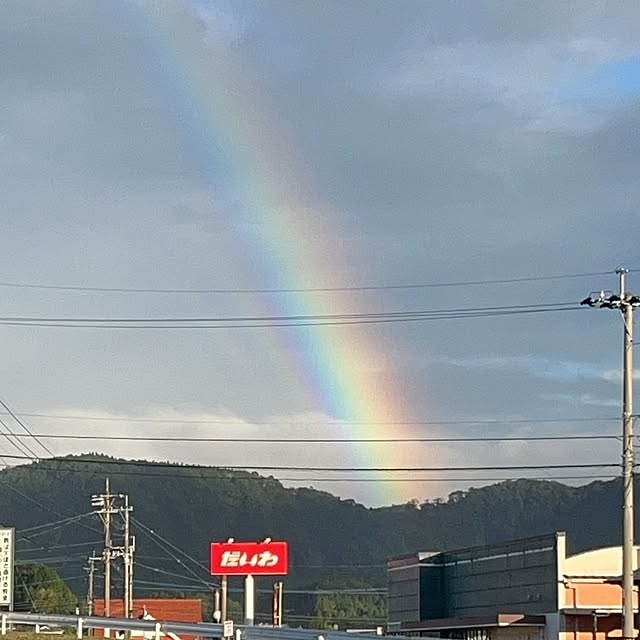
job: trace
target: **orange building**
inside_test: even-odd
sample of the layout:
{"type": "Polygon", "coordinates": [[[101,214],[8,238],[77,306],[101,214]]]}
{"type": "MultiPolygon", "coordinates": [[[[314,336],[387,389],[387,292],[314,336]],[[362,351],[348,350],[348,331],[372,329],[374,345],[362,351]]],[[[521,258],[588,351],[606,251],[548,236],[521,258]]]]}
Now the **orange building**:
{"type": "MultiPolygon", "coordinates": [[[[621,636],[621,547],[600,548],[569,556],[566,552],[566,534],[561,532],[545,536],[449,552],[422,552],[388,560],[388,629],[390,633],[462,640],[605,640],[621,636]]],[[[638,553],[636,548],[634,569],[638,568],[638,553]]]]}
{"type": "MultiPolygon", "coordinates": [[[[605,640],[609,638],[621,637],[622,618],[621,613],[622,591],[621,583],[622,559],[621,546],[598,549],[567,557],[560,564],[562,578],[559,590],[559,633],[561,638],[568,640],[605,640]]],[[[638,569],[638,549],[636,548],[634,570],[638,569]]],[[[637,587],[634,596],[634,608],[638,610],[637,587]]]]}

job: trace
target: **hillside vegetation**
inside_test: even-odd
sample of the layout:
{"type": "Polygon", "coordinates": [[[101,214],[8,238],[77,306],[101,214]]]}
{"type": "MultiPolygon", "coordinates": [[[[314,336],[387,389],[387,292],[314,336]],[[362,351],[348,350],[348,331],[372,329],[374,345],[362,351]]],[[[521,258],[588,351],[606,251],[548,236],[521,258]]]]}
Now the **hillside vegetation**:
{"type": "MultiPolygon", "coordinates": [[[[113,492],[128,493],[134,508],[134,532],[137,537],[136,589],[141,595],[160,592],[209,593],[213,581],[207,572],[209,542],[233,537],[239,540],[258,540],[268,536],[289,541],[291,552],[291,575],[285,580],[285,588],[310,589],[332,585],[384,586],[385,580],[384,563],[388,557],[418,550],[440,550],[479,545],[562,530],[567,531],[570,552],[620,542],[621,491],[619,481],[599,482],[576,488],[549,481],[510,481],[450,495],[447,500],[372,508],[310,488],[284,488],[279,481],[253,473],[216,469],[133,464],[98,456],[82,456],[12,468],[0,472],[0,509],[3,524],[18,529],[18,561],[36,561],[54,566],[77,593],[82,594],[87,586],[82,572],[91,550],[101,551],[102,525],[94,515],[46,529],[46,536],[33,527],[90,512],[90,495],[103,491],[105,478],[109,476],[113,492]],[[193,561],[177,551],[185,551],[193,561]]],[[[323,611],[317,611],[318,599],[311,594],[299,594],[290,600],[299,613],[323,619],[323,611]]],[[[336,600],[325,603],[328,610],[336,606],[336,600]]],[[[266,578],[258,582],[270,588],[266,578]]]]}

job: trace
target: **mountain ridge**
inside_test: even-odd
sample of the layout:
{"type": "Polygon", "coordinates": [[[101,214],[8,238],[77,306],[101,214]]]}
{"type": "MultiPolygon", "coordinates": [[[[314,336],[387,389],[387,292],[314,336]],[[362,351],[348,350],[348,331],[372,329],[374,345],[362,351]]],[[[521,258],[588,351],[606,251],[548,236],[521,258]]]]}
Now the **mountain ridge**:
{"type": "Polygon", "coordinates": [[[288,488],[274,478],[251,472],[217,468],[167,465],[88,454],[38,462],[0,470],[0,519],[8,526],[16,526],[18,536],[17,557],[21,563],[35,559],[56,566],[64,577],[80,575],[88,554],[101,549],[102,524],[91,514],[90,495],[103,492],[105,478],[110,477],[112,492],[127,493],[134,508],[133,529],[138,539],[136,578],[147,592],[190,586],[211,589],[212,579],[208,574],[209,542],[233,537],[239,540],[284,539],[290,543],[291,572],[286,581],[289,586],[312,587],[339,581],[378,586],[386,584],[385,563],[389,557],[422,550],[443,550],[482,545],[563,530],[568,532],[568,548],[571,553],[599,546],[618,544],[621,537],[622,492],[619,479],[574,487],[547,480],[513,480],[451,493],[447,499],[373,508],[308,487],[288,488]],[[83,515],[76,521],[29,533],[28,529],[74,516],[83,515]]]}

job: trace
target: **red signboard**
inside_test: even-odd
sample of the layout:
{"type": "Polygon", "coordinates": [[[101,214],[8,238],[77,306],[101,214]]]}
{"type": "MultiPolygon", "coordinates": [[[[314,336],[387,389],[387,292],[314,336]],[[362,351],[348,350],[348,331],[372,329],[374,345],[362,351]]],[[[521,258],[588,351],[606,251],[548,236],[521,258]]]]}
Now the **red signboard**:
{"type": "Polygon", "coordinates": [[[229,542],[211,543],[210,554],[210,567],[212,575],[286,575],[288,571],[288,543],[283,541],[267,541],[263,542],[229,542]]]}

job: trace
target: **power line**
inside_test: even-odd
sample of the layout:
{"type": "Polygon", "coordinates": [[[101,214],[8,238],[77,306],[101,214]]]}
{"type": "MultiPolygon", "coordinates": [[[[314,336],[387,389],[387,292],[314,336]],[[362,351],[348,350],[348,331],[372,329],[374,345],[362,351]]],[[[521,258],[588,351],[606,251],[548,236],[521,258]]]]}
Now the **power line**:
{"type": "MultiPolygon", "coordinates": [[[[36,460],[39,456],[26,444],[20,443],[18,439],[14,442],[15,441],[11,439],[16,437],[18,435],[11,431],[11,430],[4,420],[0,419],[0,425],[5,428],[0,433],[14,448],[24,455],[31,454],[31,459],[36,460]]],[[[3,461],[5,461],[3,456],[3,461]]]]}
{"type": "MultiPolygon", "coordinates": [[[[30,548],[26,548],[16,549],[16,553],[32,553],[38,551],[49,551],[57,549],[65,549],[75,547],[93,546],[95,547],[103,543],[101,540],[96,541],[88,541],[84,542],[70,543],[46,546],[41,546],[30,548]]],[[[18,535],[17,541],[25,540],[34,543],[28,538],[23,538],[18,535]]],[[[19,535],[22,531],[18,531],[19,535]]],[[[83,558],[84,556],[84,552],[82,552],[83,558]]]]}
{"type": "MultiPolygon", "coordinates": [[[[0,485],[5,487],[11,491],[24,499],[61,518],[67,518],[63,514],[44,503],[22,492],[3,480],[0,480],[0,485]]],[[[79,524],[83,527],[92,531],[96,530],[92,527],[81,522],[79,524]]],[[[69,516],[74,518],[78,516],[69,516]]]]}
{"type": "Polygon", "coordinates": [[[357,443],[423,443],[488,442],[528,442],[598,440],[619,440],[621,436],[598,434],[533,436],[475,437],[420,437],[398,438],[388,437],[372,438],[299,438],[235,437],[162,436],[101,435],[83,434],[53,434],[43,433],[36,436],[40,438],[49,439],[104,441],[159,442],[208,443],[250,443],[283,444],[313,443],[320,444],[357,443]]]}
{"type": "MultiPolygon", "coordinates": [[[[302,564],[291,562],[291,569],[324,569],[322,568],[331,569],[384,569],[387,565],[383,563],[381,564],[302,564]]],[[[166,560],[165,556],[146,555],[138,554],[136,564],[141,566],[139,560],[140,558],[151,561],[166,560]]],[[[146,567],[152,569],[152,567],[146,567]]]]}
{"type": "Polygon", "coordinates": [[[343,482],[350,483],[436,483],[467,482],[500,482],[526,480],[537,481],[562,481],[589,480],[611,480],[621,477],[618,475],[567,475],[563,476],[537,476],[515,477],[477,477],[473,476],[469,477],[439,478],[428,477],[414,478],[355,478],[351,477],[339,478],[318,477],[314,478],[278,478],[283,482],[302,482],[323,483],[343,482]]]}
{"type": "MultiPolygon", "coordinates": [[[[231,471],[225,474],[208,474],[202,473],[196,476],[190,476],[203,480],[222,480],[232,482],[255,482],[266,483],[270,482],[313,483],[375,483],[380,484],[409,482],[413,483],[446,482],[496,482],[526,480],[539,481],[608,480],[618,479],[619,475],[604,474],[588,475],[536,476],[511,476],[483,477],[475,476],[438,478],[430,477],[393,478],[385,477],[370,477],[366,478],[314,476],[296,477],[290,477],[240,476],[233,475],[231,471]]],[[[110,470],[109,476],[156,478],[163,479],[185,479],[190,477],[185,474],[160,472],[156,473],[110,470]]],[[[53,469],[39,463],[30,470],[44,472],[59,471],[59,468],[53,469]]],[[[65,473],[86,474],[93,474],[94,471],[87,469],[65,469],[65,473]]]]}
{"type": "Polygon", "coordinates": [[[82,519],[92,514],[82,514],[82,515],[62,521],[55,526],[48,525],[44,525],[34,528],[22,530],[18,533],[31,542],[33,538],[43,535],[48,535],[60,529],[70,525],[78,523],[82,519]],[[29,538],[25,535],[29,531],[29,538]],[[39,530],[43,527],[47,527],[43,530],[39,530]],[[31,532],[35,530],[35,534],[31,532]]]}
{"type": "Polygon", "coordinates": [[[209,318],[205,317],[191,318],[80,318],[10,317],[0,318],[0,325],[32,327],[68,328],[157,330],[178,329],[218,329],[273,328],[324,326],[343,326],[373,324],[381,324],[493,317],[584,310],[575,302],[544,305],[518,305],[509,307],[450,310],[417,311],[362,314],[338,314],[322,316],[285,316],[232,318],[209,318]]]}
{"type": "Polygon", "coordinates": [[[34,435],[29,428],[13,411],[4,400],[0,397],[0,404],[8,413],[21,428],[37,442],[44,451],[51,456],[56,455],[34,435]]]}
{"type": "MultiPolygon", "coordinates": [[[[286,465],[244,465],[227,464],[224,468],[228,469],[250,471],[292,471],[315,472],[383,472],[390,473],[401,472],[405,473],[414,472],[445,472],[468,471],[502,471],[527,470],[581,469],[613,467],[620,467],[620,462],[613,463],[582,463],[519,465],[497,465],[434,467],[423,466],[405,467],[355,467],[351,466],[339,467],[286,465]]],[[[41,461],[55,461],[62,464],[83,464],[117,466],[128,466],[167,469],[204,470],[212,468],[204,465],[167,462],[149,461],[79,458],[42,458],[41,461]]],[[[25,456],[15,455],[6,455],[11,459],[25,459],[25,456]]]]}
{"type": "Polygon", "coordinates": [[[171,549],[179,553],[199,568],[208,574],[210,570],[184,551],[172,543],[136,518],[132,518],[133,522],[149,537],[173,559],[181,566],[191,573],[195,578],[203,582],[202,578],[197,574],[170,550],[171,549]]]}
{"type": "MultiPolygon", "coordinates": [[[[496,482],[526,480],[539,481],[595,480],[614,480],[620,475],[604,474],[589,475],[535,476],[528,475],[488,477],[471,476],[459,477],[436,478],[432,477],[391,478],[387,477],[330,477],[325,476],[281,477],[276,478],[271,476],[249,475],[238,476],[230,469],[225,470],[208,467],[196,467],[200,473],[196,475],[184,473],[169,473],[159,468],[157,472],[126,470],[109,470],[109,476],[136,477],[167,479],[187,479],[192,478],[204,480],[222,480],[232,482],[242,482],[279,483],[283,482],[302,483],[328,483],[339,482],[368,483],[423,482],[496,482]],[[214,473],[204,473],[208,470],[214,473]]],[[[32,471],[49,473],[62,471],[60,467],[47,467],[45,459],[30,467],[32,471]]],[[[95,475],[96,471],[92,469],[66,468],[64,473],[85,474],[95,475]]],[[[193,471],[194,467],[184,466],[176,468],[188,471],[193,471]]],[[[617,466],[594,464],[595,469],[604,466],[617,466]]],[[[464,469],[465,473],[473,469],[464,469]]]]}
{"type": "MultiPolygon", "coordinates": [[[[306,595],[325,595],[338,593],[340,594],[363,595],[386,595],[387,589],[383,587],[371,587],[369,588],[317,589],[287,589],[287,594],[306,595]]],[[[158,587],[171,588],[176,590],[198,592],[202,590],[192,585],[184,585],[168,582],[161,582],[149,580],[139,580],[136,584],[144,584],[158,587]]],[[[267,589],[261,589],[257,588],[255,592],[260,593],[271,594],[273,590],[267,589]]],[[[230,588],[229,592],[241,593],[245,592],[240,588],[230,588]]],[[[210,587],[212,583],[205,583],[210,587]]]]}
{"type": "Polygon", "coordinates": [[[317,292],[321,293],[393,290],[404,290],[438,288],[493,285],[498,284],[512,284],[593,277],[613,274],[615,271],[608,271],[546,275],[476,280],[421,283],[380,284],[349,286],[336,286],[285,288],[205,288],[200,289],[178,288],[113,287],[61,285],[4,281],[0,282],[0,287],[8,288],[103,293],[134,294],[203,295],[279,294],[290,293],[317,292]]]}
{"type": "Polygon", "coordinates": [[[173,572],[168,571],[149,565],[142,563],[138,560],[136,563],[136,567],[140,567],[159,574],[167,575],[173,577],[177,577],[186,580],[209,586],[209,583],[200,578],[191,578],[187,576],[173,572]]]}
{"type": "Polygon", "coordinates": [[[323,421],[306,421],[276,420],[264,421],[251,418],[244,420],[239,420],[160,418],[151,418],[80,415],[37,413],[19,413],[24,417],[69,420],[120,422],[163,424],[187,424],[208,425],[212,424],[236,426],[236,427],[257,425],[272,426],[301,426],[320,425],[324,426],[377,425],[451,426],[460,425],[492,425],[537,424],[599,422],[619,421],[619,416],[595,417],[565,417],[544,419],[536,418],[520,418],[512,419],[500,418],[461,420],[371,421],[340,420],[334,419],[323,421]]]}
{"type": "Polygon", "coordinates": [[[238,322],[273,322],[327,320],[348,320],[403,317],[421,315],[443,315],[463,313],[481,313],[495,311],[514,311],[534,309],[549,309],[565,306],[579,307],[577,302],[573,301],[566,302],[492,306],[487,307],[447,308],[442,309],[347,313],[274,315],[256,316],[188,316],[178,317],[174,316],[152,317],[77,317],[65,316],[49,317],[27,316],[0,316],[0,322],[24,322],[91,323],[117,324],[122,323],[215,323],[238,322]]]}
{"type": "Polygon", "coordinates": [[[80,519],[93,515],[94,513],[90,512],[84,514],[76,515],[60,519],[60,520],[33,526],[33,527],[21,529],[19,531],[20,534],[37,531],[42,529],[46,529],[54,527],[58,528],[59,525],[63,525],[70,524],[80,519]]]}

